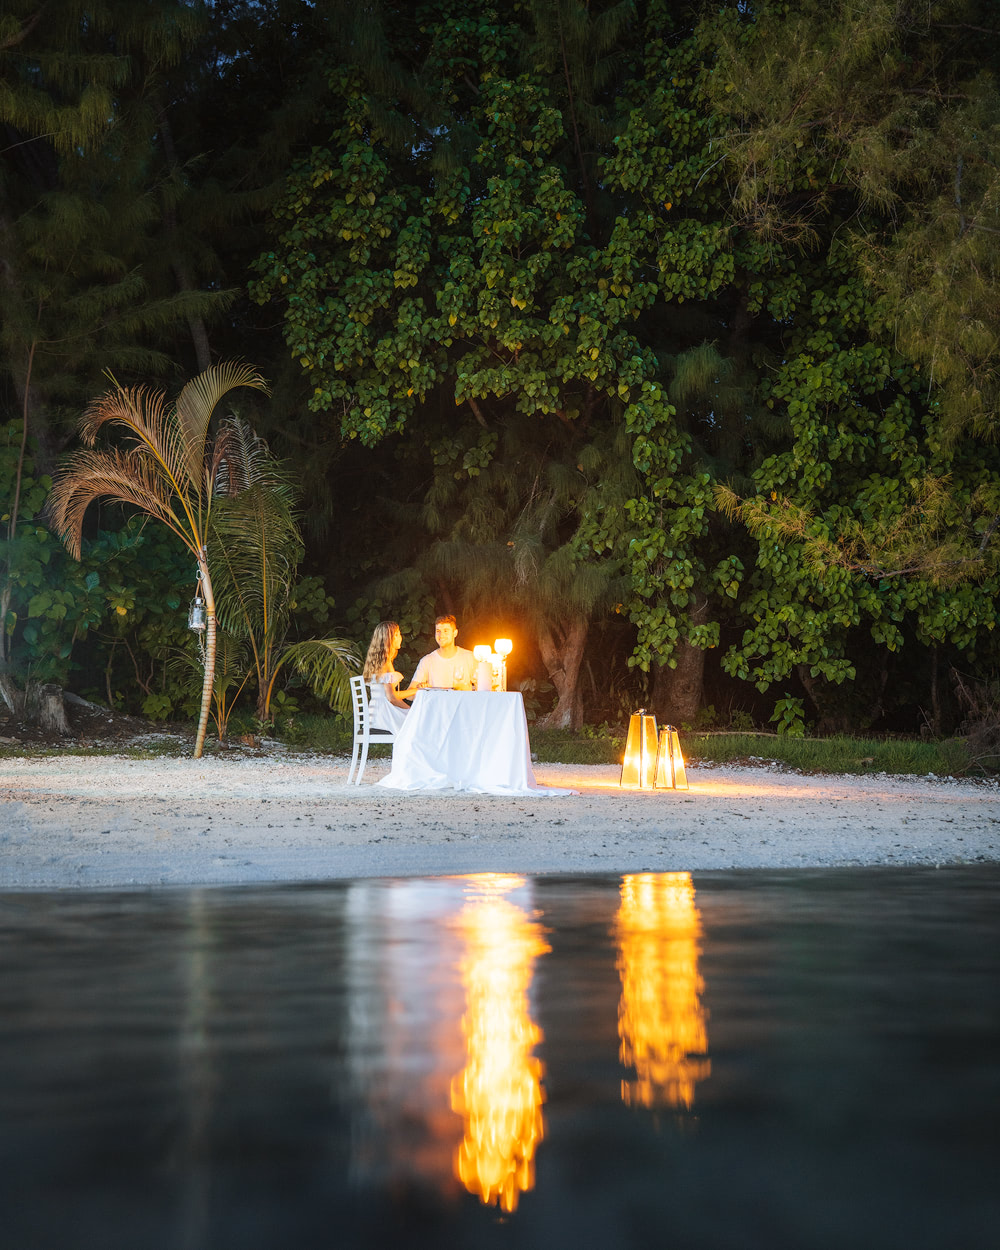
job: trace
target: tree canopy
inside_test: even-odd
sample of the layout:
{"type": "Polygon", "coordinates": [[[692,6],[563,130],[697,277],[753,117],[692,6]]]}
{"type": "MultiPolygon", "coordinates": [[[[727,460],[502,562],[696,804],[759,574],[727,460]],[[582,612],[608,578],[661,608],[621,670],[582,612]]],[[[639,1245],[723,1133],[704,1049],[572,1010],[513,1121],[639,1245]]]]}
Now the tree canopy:
{"type": "Polygon", "coordinates": [[[246,353],[271,381],[274,399],[249,414],[302,485],[305,567],[326,579],[359,641],[379,614],[416,621],[438,609],[515,634],[524,677],[550,682],[549,723],[573,725],[644,702],[676,721],[694,721],[707,701],[767,716],[776,700],[796,700],[823,727],[957,722],[952,666],[985,681],[995,672],[1000,510],[998,292],[1000,100],[995,6],[985,0],[788,1],[524,0],[312,5],[304,0],[71,4],[43,30],[31,0],[18,0],[0,25],[4,270],[0,315],[8,412],[46,448],[59,449],[79,396],[107,366],[128,379],[246,353]]]}

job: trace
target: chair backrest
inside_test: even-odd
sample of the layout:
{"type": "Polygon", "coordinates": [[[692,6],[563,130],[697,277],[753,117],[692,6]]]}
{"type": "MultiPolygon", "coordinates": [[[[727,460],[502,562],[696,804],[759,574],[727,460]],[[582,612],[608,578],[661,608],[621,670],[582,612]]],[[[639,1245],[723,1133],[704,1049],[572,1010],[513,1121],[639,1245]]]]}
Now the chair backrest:
{"type": "Polygon", "coordinates": [[[369,718],[368,697],[363,676],[358,675],[350,678],[355,737],[362,734],[368,723],[369,718]]]}

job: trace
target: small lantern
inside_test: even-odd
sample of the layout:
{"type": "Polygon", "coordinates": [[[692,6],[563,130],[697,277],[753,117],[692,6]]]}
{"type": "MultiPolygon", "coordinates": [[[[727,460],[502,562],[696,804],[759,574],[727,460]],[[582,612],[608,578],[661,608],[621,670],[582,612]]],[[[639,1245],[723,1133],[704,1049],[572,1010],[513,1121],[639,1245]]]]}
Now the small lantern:
{"type": "Polygon", "coordinates": [[[507,690],[507,656],[511,653],[513,646],[511,639],[499,638],[494,641],[494,650],[499,658],[499,675],[500,679],[499,688],[502,692],[507,690]]]}
{"type": "Polygon", "coordinates": [[[660,729],[654,784],[654,788],[688,789],[685,762],[681,751],[678,732],[673,726],[667,725],[660,729]]]}
{"type": "Polygon", "coordinates": [[[492,662],[493,654],[489,646],[485,644],[478,644],[473,649],[473,654],[476,661],[475,687],[477,691],[491,692],[493,688],[493,666],[492,662]]]}
{"type": "Polygon", "coordinates": [[[201,632],[207,629],[206,601],[197,594],[190,604],[188,618],[188,628],[194,631],[201,632]]]}
{"type": "Polygon", "coordinates": [[[657,733],[655,716],[644,714],[644,708],[631,715],[620,781],[621,787],[651,788],[654,783],[657,755],[657,733]]]}

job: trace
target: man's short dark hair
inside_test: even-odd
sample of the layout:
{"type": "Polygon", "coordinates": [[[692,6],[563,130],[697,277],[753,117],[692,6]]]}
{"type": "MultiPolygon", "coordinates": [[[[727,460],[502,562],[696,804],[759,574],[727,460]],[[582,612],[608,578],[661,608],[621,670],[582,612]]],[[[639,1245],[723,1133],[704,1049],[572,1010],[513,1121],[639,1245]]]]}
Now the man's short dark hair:
{"type": "Polygon", "coordinates": [[[454,615],[447,614],[436,617],[435,622],[434,621],[435,627],[441,623],[445,623],[449,624],[457,630],[457,621],[454,615]]]}

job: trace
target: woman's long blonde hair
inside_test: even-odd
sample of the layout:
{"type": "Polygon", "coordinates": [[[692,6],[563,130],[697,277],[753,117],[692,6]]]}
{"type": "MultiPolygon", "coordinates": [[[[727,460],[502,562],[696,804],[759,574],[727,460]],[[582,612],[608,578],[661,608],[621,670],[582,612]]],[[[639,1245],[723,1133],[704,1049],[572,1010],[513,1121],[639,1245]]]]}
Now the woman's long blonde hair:
{"type": "Polygon", "coordinates": [[[379,676],[386,670],[389,660],[389,655],[395,635],[399,628],[398,624],[393,621],[383,621],[376,626],[369,646],[362,673],[365,680],[371,680],[379,676]]]}

